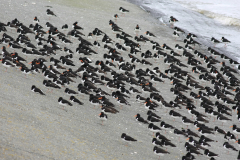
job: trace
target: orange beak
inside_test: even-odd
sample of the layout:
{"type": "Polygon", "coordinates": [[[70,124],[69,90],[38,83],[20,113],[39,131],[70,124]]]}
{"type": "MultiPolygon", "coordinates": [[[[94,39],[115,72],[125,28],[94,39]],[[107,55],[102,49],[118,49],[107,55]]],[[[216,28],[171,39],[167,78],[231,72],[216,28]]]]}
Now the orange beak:
{"type": "Polygon", "coordinates": [[[197,130],[201,129],[199,128],[195,129],[197,130]]]}
{"type": "Polygon", "coordinates": [[[230,126],[231,129],[233,126],[230,126]]]}
{"type": "Polygon", "coordinates": [[[133,116],[136,117],[137,117],[137,115],[133,116]]]}
{"type": "Polygon", "coordinates": [[[188,140],[189,140],[189,138],[185,139],[188,140]]]}
{"type": "Polygon", "coordinates": [[[32,64],[32,62],[27,63],[30,64],[32,64]]]}
{"type": "Polygon", "coordinates": [[[11,46],[9,45],[8,45],[7,48],[11,46]]]}
{"type": "Polygon", "coordinates": [[[238,143],[238,141],[234,142],[237,143],[238,143]]]}

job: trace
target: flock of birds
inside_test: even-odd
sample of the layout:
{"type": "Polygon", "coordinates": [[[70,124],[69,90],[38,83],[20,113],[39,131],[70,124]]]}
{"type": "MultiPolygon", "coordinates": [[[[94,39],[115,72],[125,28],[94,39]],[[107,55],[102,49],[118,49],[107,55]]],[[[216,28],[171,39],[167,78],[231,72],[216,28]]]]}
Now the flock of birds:
{"type": "MultiPolygon", "coordinates": [[[[213,128],[209,127],[207,123],[215,124],[215,118],[219,121],[223,123],[232,121],[232,110],[237,110],[237,119],[240,120],[239,103],[240,98],[239,79],[235,76],[239,72],[227,64],[239,65],[239,63],[212,48],[208,48],[210,55],[202,53],[195,49],[195,46],[201,45],[197,40],[197,35],[190,33],[187,34],[184,48],[176,43],[175,50],[165,44],[161,45],[152,39],[158,39],[155,35],[149,31],[145,32],[146,36],[138,35],[141,31],[140,25],[136,25],[134,30],[136,34],[134,36],[125,32],[116,23],[119,16],[115,14],[109,24],[112,30],[116,35],[118,43],[113,40],[104,32],[100,29],[96,28],[86,36],[80,31],[84,30],[77,22],[73,23],[71,31],[66,23],[61,29],[70,31],[66,34],[62,32],[55,26],[49,22],[46,23],[46,27],[40,26],[40,21],[36,16],[34,19],[35,24],[28,27],[18,20],[17,18],[6,24],[0,22],[0,31],[4,32],[1,40],[1,44],[6,44],[15,51],[10,54],[5,46],[2,47],[2,64],[6,69],[10,67],[17,67],[26,75],[32,73],[39,74],[40,72],[44,76],[43,85],[49,89],[57,90],[65,88],[64,92],[70,96],[70,101],[61,97],[57,100],[61,106],[72,106],[74,102],[79,105],[85,105],[76,95],[89,96],[89,102],[96,106],[101,105],[101,113],[98,115],[102,122],[108,119],[107,113],[116,114],[121,114],[110,100],[117,101],[121,106],[130,105],[129,99],[131,95],[136,95],[136,100],[144,105],[147,110],[147,121],[140,114],[136,113],[136,120],[140,123],[146,124],[151,132],[156,133],[152,141],[154,145],[153,152],[160,156],[169,154],[171,153],[162,147],[177,147],[176,142],[173,142],[164,136],[163,130],[172,130],[175,135],[181,137],[188,137],[188,142],[185,143],[187,154],[181,157],[185,160],[195,159],[196,155],[200,156],[204,154],[212,160],[219,157],[218,153],[213,153],[211,149],[217,141],[207,137],[215,133],[222,134],[222,138],[226,139],[222,147],[233,152],[238,151],[230,141],[234,141],[240,144],[240,140],[235,137],[235,134],[240,134],[240,129],[233,123],[231,131],[226,132],[217,125],[213,128]],[[170,90],[175,98],[169,102],[165,101],[159,90],[153,84],[159,84],[164,85],[164,81],[170,81],[173,86],[170,90]],[[173,120],[180,118],[187,129],[177,128],[162,120],[160,115],[163,109],[159,106],[166,108],[173,120]],[[101,54],[97,50],[103,46],[109,53],[103,54],[102,58],[94,62],[90,59],[96,54],[101,54]],[[78,78],[82,80],[76,91],[67,87],[71,83],[75,83],[78,78]],[[40,57],[32,60],[31,67],[28,67],[27,62],[21,55],[40,57]],[[164,63],[170,68],[162,72],[155,62],[164,63]],[[141,53],[141,46],[147,43],[150,48],[145,53],[141,53]],[[78,64],[74,63],[71,59],[77,57],[76,52],[80,55],[78,64]],[[136,64],[142,64],[150,67],[145,70],[137,67],[136,64]],[[70,48],[73,43],[79,43],[78,47],[74,51],[70,48]],[[198,128],[198,134],[187,127],[194,126],[198,128]],[[16,39],[9,35],[7,29],[13,34],[18,34],[16,39]],[[201,102],[199,107],[194,106],[197,101],[201,102]],[[108,90],[105,92],[102,88],[107,85],[108,90]],[[54,57],[59,54],[63,54],[59,59],[54,57]],[[122,54],[128,54],[128,58],[123,58],[122,54]],[[210,121],[208,116],[214,117],[214,121],[210,121]],[[219,63],[223,66],[219,69],[216,67],[219,63]],[[79,41],[76,42],[71,41],[68,37],[79,41]],[[189,112],[190,117],[182,115],[189,112]],[[192,73],[184,69],[191,68],[192,73]],[[201,83],[210,84],[204,87],[201,83]],[[71,67],[79,67],[73,71],[71,67]],[[32,39],[27,35],[34,35],[32,39]],[[213,57],[217,57],[223,61],[220,61],[213,57]],[[37,41],[35,46],[32,41],[37,41]],[[52,63],[49,67],[45,64],[52,63]],[[96,39],[101,38],[101,42],[96,39]],[[195,121],[191,119],[195,116],[195,121]],[[62,51],[66,53],[65,57],[62,51]],[[129,89],[125,88],[130,85],[129,89]],[[187,59],[187,61],[181,59],[187,59]]],[[[121,138],[126,141],[131,142],[138,141],[127,133],[122,133],[121,138]]],[[[42,95],[48,95],[40,89],[42,86],[32,85],[31,90],[42,95]]],[[[183,30],[175,26],[173,35],[177,37],[181,34],[186,34],[183,30]]],[[[122,12],[122,18],[130,11],[120,7],[118,11],[122,12]]],[[[172,25],[179,20],[171,16],[169,21],[172,25]]],[[[49,9],[46,10],[48,16],[57,16],[49,9]]],[[[230,43],[230,42],[222,36],[222,43],[230,43]]],[[[221,42],[212,37],[213,43],[219,43],[221,42]]]]}

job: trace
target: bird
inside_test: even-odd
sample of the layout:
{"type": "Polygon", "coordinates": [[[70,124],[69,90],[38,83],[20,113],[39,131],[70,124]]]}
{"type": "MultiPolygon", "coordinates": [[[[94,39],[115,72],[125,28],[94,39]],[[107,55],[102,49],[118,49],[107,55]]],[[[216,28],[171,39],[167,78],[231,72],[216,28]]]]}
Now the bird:
{"type": "Polygon", "coordinates": [[[118,20],[119,18],[118,14],[114,14],[114,17],[117,22],[117,18],[118,20]]]}
{"type": "Polygon", "coordinates": [[[73,90],[72,90],[68,88],[66,88],[64,92],[70,95],[72,95],[79,94],[73,90]]]}
{"type": "Polygon", "coordinates": [[[169,115],[173,117],[175,122],[175,118],[179,118],[183,116],[179,113],[173,110],[170,110],[169,115]]]}
{"type": "Polygon", "coordinates": [[[160,119],[162,118],[155,113],[150,110],[147,112],[148,117],[149,116],[152,116],[158,118],[156,119],[160,119]]]}
{"type": "Polygon", "coordinates": [[[104,112],[107,113],[105,112],[115,114],[119,112],[119,111],[112,107],[105,105],[107,106],[101,106],[102,113],[103,112],[104,112]]]}
{"type": "Polygon", "coordinates": [[[186,136],[192,136],[199,137],[198,134],[197,134],[189,129],[188,129],[184,132],[188,135],[186,136]]]}
{"type": "Polygon", "coordinates": [[[225,134],[224,138],[230,141],[237,141],[237,140],[234,134],[230,133],[230,131],[228,131],[227,134],[225,134]],[[228,139],[228,137],[229,137],[229,138],[228,139]]]}
{"type": "Polygon", "coordinates": [[[222,123],[222,127],[223,125],[223,123],[229,121],[230,121],[232,120],[228,118],[220,114],[220,115],[217,116],[217,120],[221,121],[222,123]]]}
{"type": "MultiPolygon", "coordinates": [[[[147,119],[148,121],[153,122],[160,122],[161,120],[153,116],[149,115],[147,119]]],[[[150,111],[150,110],[149,109],[149,111],[150,111]]]]}
{"type": "Polygon", "coordinates": [[[72,26],[73,29],[76,30],[83,30],[83,28],[82,27],[78,25],[78,22],[74,22],[72,26]]]}
{"type": "Polygon", "coordinates": [[[235,125],[231,126],[233,130],[233,133],[240,134],[240,128],[239,128],[234,124],[235,125]]]}
{"type": "Polygon", "coordinates": [[[177,129],[174,129],[174,135],[175,133],[178,137],[179,135],[179,140],[180,138],[180,136],[184,136],[187,137],[187,135],[185,134],[186,133],[177,129]]]}
{"type": "Polygon", "coordinates": [[[142,30],[141,29],[138,24],[137,24],[134,30],[136,33],[137,36],[138,34],[138,32],[142,30]]]}
{"type": "Polygon", "coordinates": [[[146,31],[145,34],[150,37],[156,37],[154,34],[148,31],[146,31]]]}
{"type": "Polygon", "coordinates": [[[5,58],[1,59],[0,60],[1,62],[2,60],[2,64],[6,69],[7,72],[7,68],[12,67],[14,67],[14,65],[6,60],[5,58]]]}
{"type": "Polygon", "coordinates": [[[175,18],[176,17],[170,16],[169,24],[170,22],[171,26],[171,29],[174,24],[175,23],[179,21],[175,18]]]}
{"type": "Polygon", "coordinates": [[[224,142],[223,147],[229,151],[229,150],[238,151],[235,147],[231,145],[227,142],[224,142]]]}
{"type": "Polygon", "coordinates": [[[176,38],[180,37],[180,36],[175,30],[172,35],[174,38],[175,36],[175,41],[176,39],[176,38]]]}
{"type": "Polygon", "coordinates": [[[63,30],[67,30],[68,29],[68,25],[66,24],[65,23],[62,27],[63,30]]]}
{"type": "Polygon", "coordinates": [[[176,147],[177,146],[169,141],[167,141],[163,139],[162,138],[161,145],[164,146],[176,147]]]}
{"type": "Polygon", "coordinates": [[[160,139],[163,140],[164,139],[166,141],[170,141],[170,140],[166,138],[166,137],[161,134],[159,133],[161,132],[157,132],[156,135],[156,139],[157,137],[160,141],[160,139]]]}
{"type": "Polygon", "coordinates": [[[225,46],[228,42],[229,43],[231,42],[227,39],[223,37],[222,36],[221,40],[224,44],[225,42],[225,46]]]}
{"type": "Polygon", "coordinates": [[[153,132],[153,136],[154,136],[154,132],[157,133],[155,132],[160,132],[161,128],[160,128],[152,123],[151,122],[148,126],[148,129],[153,132]]]}
{"type": "Polygon", "coordinates": [[[212,36],[211,41],[216,44],[221,43],[221,42],[213,37],[212,36]]]}
{"type": "Polygon", "coordinates": [[[193,154],[200,155],[198,154],[202,155],[203,154],[193,148],[189,146],[186,146],[186,150],[192,154],[193,154]]]}
{"type": "Polygon", "coordinates": [[[37,16],[34,17],[34,22],[37,23],[39,23],[39,18],[38,20],[37,16]]]}
{"type": "Polygon", "coordinates": [[[38,88],[34,85],[32,85],[31,90],[32,91],[36,93],[38,93],[42,95],[45,95],[42,90],[38,88]]]}
{"type": "Polygon", "coordinates": [[[166,154],[170,154],[170,152],[169,152],[157,147],[156,145],[153,149],[154,154],[158,155],[160,159],[160,156],[164,156],[166,154]]]}
{"type": "Polygon", "coordinates": [[[14,49],[21,49],[22,47],[16,44],[14,44],[10,42],[8,46],[6,46],[14,49]]]}
{"type": "Polygon", "coordinates": [[[200,134],[205,135],[213,134],[213,132],[205,128],[201,127],[197,128],[197,130],[198,130],[200,134]]]}
{"type": "Polygon", "coordinates": [[[216,125],[214,129],[215,131],[215,132],[225,135],[227,133],[222,129],[221,129],[217,126],[216,125]]]}
{"type": "Polygon", "coordinates": [[[211,139],[207,137],[206,137],[203,135],[202,135],[199,140],[202,140],[204,142],[213,142],[215,141],[211,139]]]}
{"type": "Polygon", "coordinates": [[[108,119],[107,114],[106,114],[103,112],[102,111],[99,115],[100,120],[101,118],[102,124],[103,126],[103,121],[106,121],[108,119]]]}
{"type": "Polygon", "coordinates": [[[59,97],[58,101],[60,105],[65,106],[70,105],[68,106],[72,106],[72,104],[68,101],[64,99],[61,97],[59,97]]]}
{"type": "Polygon", "coordinates": [[[125,13],[128,13],[130,11],[122,7],[120,7],[119,10],[125,17],[125,13]]]}
{"type": "Polygon", "coordinates": [[[174,129],[174,127],[172,125],[168,124],[163,121],[160,123],[160,127],[163,129],[174,129]]]}
{"type": "Polygon", "coordinates": [[[161,142],[155,138],[152,139],[152,144],[155,145],[157,145],[162,146],[161,142]]]}
{"type": "Polygon", "coordinates": [[[54,12],[49,9],[46,10],[47,13],[45,13],[49,16],[55,16],[55,17],[57,16],[53,13],[54,12]]]}
{"type": "Polygon", "coordinates": [[[85,104],[73,96],[71,96],[70,99],[70,101],[77,103],[80,105],[81,105],[85,104]]]}
{"type": "Polygon", "coordinates": [[[150,124],[139,115],[141,114],[137,114],[136,116],[135,114],[136,120],[136,121],[146,124],[150,124]]]}
{"type": "Polygon", "coordinates": [[[136,142],[137,140],[133,138],[132,137],[127,135],[126,133],[122,133],[121,138],[123,141],[130,142],[136,142]]]}
{"type": "Polygon", "coordinates": [[[182,120],[183,124],[187,125],[187,127],[192,124],[193,124],[195,123],[186,117],[184,116],[183,115],[182,120]]]}

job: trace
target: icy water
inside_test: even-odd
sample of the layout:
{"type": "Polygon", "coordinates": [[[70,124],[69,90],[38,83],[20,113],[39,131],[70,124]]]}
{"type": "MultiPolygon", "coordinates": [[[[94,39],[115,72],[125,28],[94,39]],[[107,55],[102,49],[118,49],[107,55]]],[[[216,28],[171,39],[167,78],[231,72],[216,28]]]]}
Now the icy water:
{"type": "Polygon", "coordinates": [[[190,32],[196,34],[198,37],[197,41],[198,41],[205,45],[205,47],[215,47],[215,49],[237,61],[240,62],[240,24],[240,15],[239,13],[240,1],[236,0],[210,0],[212,1],[206,0],[142,0],[129,0],[129,2],[133,3],[139,6],[143,9],[149,12],[160,21],[170,27],[169,22],[169,17],[172,16],[176,17],[180,21],[173,25],[182,28],[186,33],[186,34],[190,32]],[[232,42],[226,46],[223,43],[215,45],[211,41],[212,36],[220,41],[223,36],[232,42]]]}

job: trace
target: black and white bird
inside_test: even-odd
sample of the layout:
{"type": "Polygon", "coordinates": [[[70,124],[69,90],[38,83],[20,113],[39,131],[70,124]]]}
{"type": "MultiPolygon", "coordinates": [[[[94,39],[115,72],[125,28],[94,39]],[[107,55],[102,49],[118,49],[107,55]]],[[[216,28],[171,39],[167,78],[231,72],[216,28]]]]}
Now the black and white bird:
{"type": "Polygon", "coordinates": [[[141,114],[137,114],[136,116],[135,114],[136,120],[136,121],[146,124],[150,124],[139,115],[141,114]]]}
{"type": "Polygon", "coordinates": [[[106,114],[103,112],[102,111],[99,115],[100,120],[101,118],[102,124],[103,126],[103,121],[106,121],[108,118],[107,114],[106,114]]]}
{"type": "Polygon", "coordinates": [[[231,145],[227,142],[224,142],[223,147],[229,151],[229,150],[238,151],[235,147],[231,145]]]}
{"type": "Polygon", "coordinates": [[[127,135],[126,133],[122,133],[121,138],[123,141],[130,142],[136,142],[137,140],[133,138],[132,137],[127,135]]]}
{"type": "Polygon", "coordinates": [[[38,93],[42,95],[45,95],[42,90],[38,88],[34,85],[32,85],[31,90],[32,91],[36,93],[38,93]]]}
{"type": "Polygon", "coordinates": [[[64,92],[68,94],[69,95],[74,95],[79,94],[77,92],[68,88],[66,88],[64,92]]]}
{"type": "Polygon", "coordinates": [[[63,106],[68,106],[66,105],[72,106],[72,104],[68,101],[64,99],[61,97],[59,97],[58,102],[59,104],[63,106]]]}
{"type": "Polygon", "coordinates": [[[161,128],[157,126],[152,123],[151,123],[148,125],[148,129],[153,132],[153,136],[154,135],[154,131],[155,133],[160,132],[161,128]]]}
{"type": "Polygon", "coordinates": [[[160,158],[160,156],[164,156],[166,154],[170,154],[170,153],[156,146],[153,148],[153,150],[154,154],[158,155],[160,158]]]}
{"type": "Polygon", "coordinates": [[[120,7],[119,10],[125,17],[125,13],[128,13],[130,11],[122,7],[120,7]]]}
{"type": "Polygon", "coordinates": [[[55,16],[55,17],[57,16],[53,13],[54,12],[49,9],[46,10],[48,16],[55,16]]]}
{"type": "Polygon", "coordinates": [[[73,96],[71,96],[70,99],[70,101],[77,103],[80,105],[81,105],[85,104],[73,96]]]}
{"type": "Polygon", "coordinates": [[[224,44],[225,42],[225,46],[228,42],[229,43],[231,42],[227,39],[223,37],[222,36],[221,40],[224,44]]]}
{"type": "Polygon", "coordinates": [[[37,23],[39,23],[39,18],[38,20],[37,16],[34,17],[34,22],[37,23]]]}

